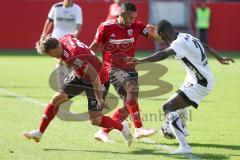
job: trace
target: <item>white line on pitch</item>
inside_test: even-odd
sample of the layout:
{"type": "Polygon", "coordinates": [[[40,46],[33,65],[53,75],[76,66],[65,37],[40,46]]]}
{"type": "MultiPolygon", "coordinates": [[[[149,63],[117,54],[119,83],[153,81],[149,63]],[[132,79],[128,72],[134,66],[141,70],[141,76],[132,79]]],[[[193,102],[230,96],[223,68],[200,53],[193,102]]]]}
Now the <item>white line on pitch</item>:
{"type": "MultiPolygon", "coordinates": [[[[174,148],[171,147],[167,145],[157,144],[157,142],[151,139],[147,138],[143,138],[142,141],[142,142],[150,144],[153,144],[157,147],[155,148],[159,148],[164,151],[170,152],[174,151],[174,148]]],[[[183,154],[184,157],[185,155],[185,157],[190,159],[193,160],[200,160],[201,158],[192,154],[183,154]]]]}
{"type": "Polygon", "coordinates": [[[18,94],[4,89],[0,88],[0,93],[2,93],[10,96],[15,97],[23,101],[26,101],[31,103],[34,104],[42,106],[46,106],[46,104],[41,102],[36,99],[21,95],[18,94]]]}
{"type": "MultiPolygon", "coordinates": [[[[41,102],[36,99],[21,95],[18,94],[4,89],[0,88],[0,93],[1,93],[11,96],[15,97],[23,101],[24,101],[34,104],[42,106],[45,106],[46,104],[41,102]]],[[[151,139],[147,138],[143,138],[142,141],[142,142],[150,144],[154,144],[157,148],[161,148],[159,149],[169,152],[171,152],[175,149],[167,145],[165,145],[157,144],[157,142],[151,139]]],[[[192,154],[184,154],[185,157],[193,160],[200,160],[200,158],[192,154]]]]}

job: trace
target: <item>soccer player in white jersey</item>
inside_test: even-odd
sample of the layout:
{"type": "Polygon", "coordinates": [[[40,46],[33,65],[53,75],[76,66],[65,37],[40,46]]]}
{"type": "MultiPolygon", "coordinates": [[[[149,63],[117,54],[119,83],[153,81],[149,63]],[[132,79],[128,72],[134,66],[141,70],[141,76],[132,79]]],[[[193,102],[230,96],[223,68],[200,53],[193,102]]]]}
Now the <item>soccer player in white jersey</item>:
{"type": "Polygon", "coordinates": [[[168,21],[163,20],[158,23],[157,28],[158,34],[162,37],[163,41],[167,43],[170,47],[162,51],[159,51],[152,55],[140,60],[134,59],[129,62],[133,64],[138,64],[148,62],[155,62],[163,60],[167,58],[171,55],[175,55],[176,59],[180,61],[183,65],[187,73],[184,84],[180,88],[163,106],[164,114],[165,112],[166,119],[169,123],[172,130],[180,145],[178,149],[171,153],[173,154],[179,154],[190,153],[192,152],[190,147],[187,143],[185,138],[184,133],[183,127],[180,119],[177,110],[185,108],[191,106],[197,108],[199,104],[203,97],[207,96],[213,88],[215,82],[214,77],[208,65],[208,61],[205,53],[208,53],[212,55],[222,64],[229,64],[230,61],[234,63],[234,60],[230,58],[218,56],[215,50],[206,44],[202,43],[196,38],[189,34],[176,32],[168,21]]]}
{"type": "MultiPolygon", "coordinates": [[[[73,4],[73,0],[63,0],[65,1],[54,4],[49,12],[48,17],[45,23],[41,37],[43,37],[47,35],[52,27],[53,27],[52,36],[59,39],[61,37],[67,34],[73,34],[76,39],[78,37],[81,30],[83,18],[82,17],[82,10],[80,6],[74,3],[73,4]]],[[[66,65],[63,61],[59,60],[58,59],[58,63],[56,65],[56,77],[58,88],[63,84],[64,77],[73,70],[72,69],[71,67],[66,65]]]]}

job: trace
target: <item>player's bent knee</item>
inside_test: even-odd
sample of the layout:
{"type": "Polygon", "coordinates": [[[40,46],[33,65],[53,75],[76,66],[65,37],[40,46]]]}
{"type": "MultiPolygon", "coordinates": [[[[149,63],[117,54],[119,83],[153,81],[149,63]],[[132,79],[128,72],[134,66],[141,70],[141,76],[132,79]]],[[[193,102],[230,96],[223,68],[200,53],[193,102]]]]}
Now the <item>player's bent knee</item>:
{"type": "Polygon", "coordinates": [[[127,93],[135,94],[138,93],[139,89],[137,86],[130,86],[130,87],[126,89],[127,93]]]}
{"type": "Polygon", "coordinates": [[[100,126],[102,122],[102,113],[99,111],[91,111],[89,112],[90,120],[91,124],[96,126],[100,126]]]}
{"type": "Polygon", "coordinates": [[[90,120],[92,125],[99,126],[101,125],[102,121],[102,117],[98,117],[90,120]]]}
{"type": "Polygon", "coordinates": [[[62,92],[57,92],[53,97],[51,101],[52,104],[56,106],[57,106],[64,102],[68,100],[68,95],[62,92]]]}
{"type": "Polygon", "coordinates": [[[130,96],[131,98],[132,99],[136,99],[134,98],[138,96],[139,88],[136,82],[133,83],[128,85],[126,85],[125,89],[127,93],[127,96],[128,100],[130,96]]]}
{"type": "Polygon", "coordinates": [[[163,109],[165,114],[166,115],[174,110],[174,107],[170,104],[172,103],[168,102],[163,105],[163,109]]]}
{"type": "Polygon", "coordinates": [[[133,89],[138,90],[139,88],[137,82],[134,80],[131,80],[127,81],[125,86],[126,90],[129,89],[133,89]]]}
{"type": "Polygon", "coordinates": [[[126,115],[130,114],[129,113],[128,110],[126,106],[122,106],[124,107],[120,108],[122,112],[126,115]]]}
{"type": "Polygon", "coordinates": [[[122,106],[124,107],[119,108],[123,114],[124,115],[124,119],[128,117],[129,116],[129,112],[126,105],[122,106]]]}

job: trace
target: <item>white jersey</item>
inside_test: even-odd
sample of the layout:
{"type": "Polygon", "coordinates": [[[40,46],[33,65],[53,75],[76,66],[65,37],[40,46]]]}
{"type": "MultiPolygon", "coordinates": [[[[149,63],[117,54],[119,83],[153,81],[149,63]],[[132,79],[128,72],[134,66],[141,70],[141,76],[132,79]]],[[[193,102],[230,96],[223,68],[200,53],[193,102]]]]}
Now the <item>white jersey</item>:
{"type": "Polygon", "coordinates": [[[213,88],[214,84],[214,77],[208,65],[207,55],[206,57],[205,52],[205,51],[202,44],[201,43],[198,39],[194,37],[189,34],[183,33],[179,33],[176,40],[175,40],[171,43],[170,48],[174,50],[176,53],[176,57],[184,66],[186,70],[187,74],[186,78],[185,79],[185,84],[189,83],[194,84],[198,84],[206,88],[211,90],[213,88]]]}
{"type": "Polygon", "coordinates": [[[82,24],[82,9],[77,4],[73,4],[73,6],[68,8],[64,7],[63,2],[61,2],[53,5],[48,15],[48,18],[49,20],[54,22],[54,26],[52,34],[53,37],[59,38],[67,34],[71,33],[73,34],[76,28],[77,23],[78,24],[82,24]]]}

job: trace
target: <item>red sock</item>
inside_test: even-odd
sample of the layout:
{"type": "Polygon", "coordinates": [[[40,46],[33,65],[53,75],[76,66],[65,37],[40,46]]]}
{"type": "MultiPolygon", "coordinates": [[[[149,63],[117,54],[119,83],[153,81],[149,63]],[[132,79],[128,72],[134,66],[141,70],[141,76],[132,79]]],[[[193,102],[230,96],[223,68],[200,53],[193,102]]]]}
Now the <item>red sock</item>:
{"type": "MultiPolygon", "coordinates": [[[[124,111],[123,111],[119,108],[113,113],[112,118],[112,119],[118,122],[123,122],[127,117],[127,116],[124,111]]],[[[102,132],[103,131],[107,133],[108,133],[113,129],[111,128],[102,128],[102,132]]]]}
{"type": "Polygon", "coordinates": [[[50,103],[46,106],[46,107],[44,111],[44,115],[42,117],[40,124],[39,130],[41,133],[45,133],[44,132],[53,118],[54,118],[58,110],[58,107],[56,107],[50,103]]]}
{"type": "Polygon", "coordinates": [[[109,128],[116,129],[120,131],[121,131],[123,127],[121,123],[116,121],[111,118],[107,116],[102,116],[102,122],[100,126],[105,128],[109,128]]]}
{"type": "Polygon", "coordinates": [[[142,122],[141,118],[138,104],[137,100],[136,100],[133,102],[129,101],[131,100],[126,100],[126,102],[127,108],[130,114],[134,124],[135,128],[139,128],[142,127],[142,122]]]}

